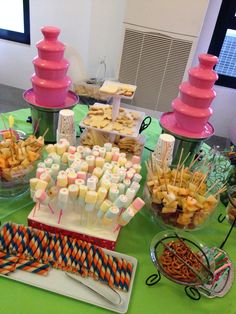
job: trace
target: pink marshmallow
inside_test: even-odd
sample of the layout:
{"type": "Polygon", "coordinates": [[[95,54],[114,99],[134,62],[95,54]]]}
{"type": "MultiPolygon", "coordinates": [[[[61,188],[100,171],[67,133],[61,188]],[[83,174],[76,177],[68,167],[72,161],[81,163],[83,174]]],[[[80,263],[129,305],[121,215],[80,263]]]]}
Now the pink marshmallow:
{"type": "Polygon", "coordinates": [[[45,201],[47,198],[48,197],[46,192],[44,191],[46,190],[40,190],[42,189],[38,190],[35,192],[35,193],[34,197],[37,201],[41,203],[45,201]]]}
{"type": "Polygon", "coordinates": [[[77,174],[72,172],[68,173],[68,177],[67,175],[68,181],[69,186],[70,184],[74,184],[76,179],[77,179],[77,174]]]}
{"type": "Polygon", "coordinates": [[[41,174],[45,172],[45,168],[38,168],[36,171],[36,178],[38,178],[39,179],[41,175],[41,174]]]}
{"type": "Polygon", "coordinates": [[[112,156],[112,161],[118,161],[120,156],[120,153],[118,152],[114,152],[112,156]]]}
{"type": "Polygon", "coordinates": [[[138,156],[134,155],[132,158],[131,162],[134,164],[139,164],[140,162],[140,156],[138,156]]]}
{"type": "Polygon", "coordinates": [[[86,172],[82,171],[78,171],[80,172],[77,172],[77,178],[80,179],[86,180],[86,174],[87,176],[86,172]]]}
{"type": "Polygon", "coordinates": [[[77,150],[75,146],[69,146],[68,151],[70,154],[74,154],[77,150]]]}
{"type": "Polygon", "coordinates": [[[145,204],[145,203],[141,198],[137,197],[133,202],[131,205],[132,205],[136,212],[137,212],[142,209],[142,208],[145,204]]]}

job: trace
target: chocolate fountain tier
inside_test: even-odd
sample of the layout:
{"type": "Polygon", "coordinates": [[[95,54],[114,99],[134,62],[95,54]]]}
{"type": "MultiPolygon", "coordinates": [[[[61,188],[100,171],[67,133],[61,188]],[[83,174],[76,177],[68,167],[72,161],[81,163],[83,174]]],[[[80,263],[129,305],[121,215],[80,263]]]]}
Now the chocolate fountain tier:
{"type": "Polygon", "coordinates": [[[67,72],[69,66],[69,62],[65,59],[63,59],[59,61],[54,61],[42,59],[38,57],[34,57],[33,63],[35,70],[35,74],[42,79],[49,80],[60,80],[64,78],[67,72]]]}
{"type": "Polygon", "coordinates": [[[48,143],[52,143],[56,142],[56,133],[58,121],[59,111],[62,109],[72,109],[79,101],[79,97],[72,91],[68,91],[64,104],[62,106],[52,107],[44,107],[38,104],[33,89],[29,89],[23,93],[23,98],[28,104],[31,108],[32,124],[34,130],[36,130],[36,136],[39,136],[43,134],[48,127],[49,130],[45,137],[45,141],[48,143]]]}
{"type": "Polygon", "coordinates": [[[177,124],[174,113],[172,112],[167,112],[161,115],[160,122],[161,126],[166,132],[171,134],[175,136],[199,140],[205,140],[212,136],[214,133],[214,129],[212,125],[209,122],[205,124],[204,129],[199,132],[193,132],[187,131],[183,129],[177,124]]]}
{"type": "Polygon", "coordinates": [[[38,52],[39,58],[47,60],[55,61],[59,61],[63,58],[65,49],[65,45],[61,42],[57,40],[58,37],[60,33],[60,29],[56,27],[48,26],[46,26],[41,29],[41,31],[44,37],[44,39],[40,40],[36,45],[38,52]]]}
{"type": "Polygon", "coordinates": [[[199,62],[198,66],[194,67],[189,70],[189,80],[180,84],[179,89],[179,96],[173,100],[172,104],[174,119],[178,128],[184,131],[192,133],[199,133],[204,132],[205,127],[207,123],[213,112],[212,108],[210,108],[212,102],[216,95],[216,94],[213,88],[215,81],[218,77],[217,73],[213,70],[213,66],[217,63],[218,58],[214,56],[206,54],[201,54],[199,57],[199,62]]]}

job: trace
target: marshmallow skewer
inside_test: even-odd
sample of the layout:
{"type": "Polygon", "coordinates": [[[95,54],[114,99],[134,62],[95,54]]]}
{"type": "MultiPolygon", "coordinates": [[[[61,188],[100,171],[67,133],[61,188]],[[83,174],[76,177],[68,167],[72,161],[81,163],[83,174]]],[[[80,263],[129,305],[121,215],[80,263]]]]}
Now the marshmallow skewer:
{"type": "Polygon", "coordinates": [[[114,230],[114,232],[117,231],[123,226],[127,225],[130,221],[135,215],[138,211],[142,209],[145,204],[143,200],[142,199],[138,197],[133,202],[118,218],[118,224],[114,230]]]}
{"type": "Polygon", "coordinates": [[[83,219],[83,215],[85,203],[85,199],[88,189],[88,187],[84,185],[80,185],[79,192],[78,203],[80,215],[80,224],[82,223],[83,219]]]}
{"type": "Polygon", "coordinates": [[[43,162],[39,163],[35,178],[30,180],[30,190],[32,198],[37,202],[34,212],[40,207],[40,204],[48,206],[53,214],[52,202],[59,207],[58,225],[60,224],[62,215],[69,209],[78,210],[80,224],[90,225],[101,224],[105,226],[110,226],[121,221],[121,224],[125,225],[123,221],[128,221],[132,211],[135,213],[140,209],[136,209],[135,196],[140,188],[140,182],[142,177],[139,173],[141,169],[139,156],[133,156],[131,162],[127,157],[125,153],[120,152],[119,147],[112,147],[112,143],[107,143],[102,147],[96,145],[91,149],[87,147],[79,146],[77,147],[69,145],[68,141],[60,140],[58,144],[47,146],[48,157],[43,162]]]}
{"type": "Polygon", "coordinates": [[[69,190],[66,188],[61,188],[59,191],[58,197],[58,201],[60,209],[58,219],[58,224],[60,224],[62,215],[63,215],[63,211],[65,211],[67,207],[68,203],[69,190]]]}
{"type": "Polygon", "coordinates": [[[50,204],[50,199],[46,192],[44,191],[46,190],[40,190],[40,189],[35,192],[34,197],[35,202],[39,204],[40,207],[40,204],[48,206],[48,207],[53,215],[54,213],[54,211],[51,205],[50,204]]]}
{"type": "Polygon", "coordinates": [[[92,223],[92,217],[96,202],[97,198],[97,192],[93,191],[88,191],[85,198],[85,206],[84,210],[85,216],[85,225],[91,225],[92,223]]]}

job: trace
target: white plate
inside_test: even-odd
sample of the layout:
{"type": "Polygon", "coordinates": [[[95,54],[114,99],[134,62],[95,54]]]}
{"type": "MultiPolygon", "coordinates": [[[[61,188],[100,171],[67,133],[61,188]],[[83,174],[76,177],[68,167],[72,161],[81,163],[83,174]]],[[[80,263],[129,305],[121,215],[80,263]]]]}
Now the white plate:
{"type": "Polygon", "coordinates": [[[137,86],[135,85],[127,84],[114,81],[112,81],[106,80],[103,84],[101,88],[108,85],[112,86],[119,87],[125,86],[130,87],[134,89],[134,91],[132,95],[133,96],[127,96],[116,94],[110,94],[108,95],[114,96],[118,96],[122,98],[123,99],[133,99],[135,92],[137,88],[137,86]]]}
{"type": "MultiPolygon", "coordinates": [[[[107,254],[125,259],[133,264],[133,271],[132,273],[130,287],[128,292],[123,292],[116,290],[120,295],[122,300],[121,305],[114,305],[104,299],[96,293],[90,290],[90,289],[74,280],[68,277],[63,271],[55,269],[51,269],[47,276],[42,276],[29,273],[25,271],[17,270],[9,275],[8,276],[0,275],[1,276],[12,280],[17,281],[62,295],[81,301],[101,307],[115,312],[122,313],[126,313],[128,309],[135,275],[137,266],[137,260],[133,257],[123,254],[116,252],[111,251],[104,249],[107,254]]],[[[94,280],[91,278],[86,278],[83,280],[94,280]]],[[[103,285],[101,282],[101,286],[103,285]]]]}
{"type": "MultiPolygon", "coordinates": [[[[111,131],[106,130],[102,128],[98,128],[89,126],[83,123],[83,122],[88,116],[85,117],[80,123],[80,127],[88,129],[98,130],[99,131],[107,133],[112,134],[129,137],[132,138],[136,138],[139,134],[139,130],[143,120],[145,118],[145,114],[144,112],[130,109],[123,108],[128,112],[135,112],[139,113],[140,117],[137,121],[136,119],[136,125],[132,128],[130,129],[134,132],[131,134],[127,134],[121,133],[118,131],[113,130],[111,131]]],[[[96,103],[92,106],[97,106],[101,105],[100,103],[96,103]]]]}

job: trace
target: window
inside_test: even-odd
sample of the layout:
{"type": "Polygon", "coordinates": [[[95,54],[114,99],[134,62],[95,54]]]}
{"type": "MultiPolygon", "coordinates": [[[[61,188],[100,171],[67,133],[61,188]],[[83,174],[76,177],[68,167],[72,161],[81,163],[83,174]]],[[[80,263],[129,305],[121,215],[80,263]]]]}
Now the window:
{"type": "Polygon", "coordinates": [[[236,0],[223,0],[222,3],[217,20],[209,48],[208,53],[215,55],[219,57],[219,62],[215,67],[215,71],[219,74],[219,78],[216,82],[217,85],[220,85],[233,88],[236,88],[236,0]]]}
{"type": "Polygon", "coordinates": [[[0,0],[0,38],[26,44],[30,44],[30,31],[29,8],[29,0],[0,0]]]}

